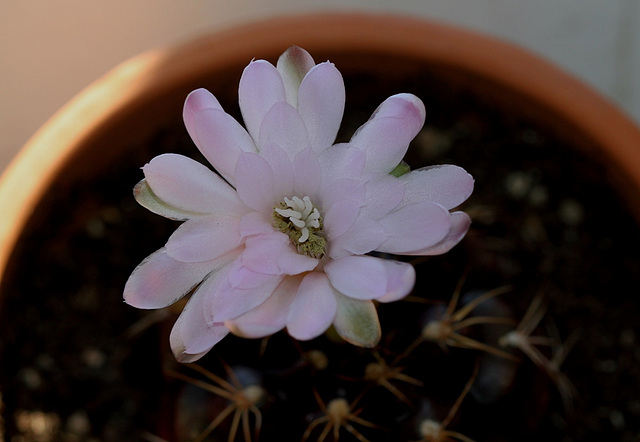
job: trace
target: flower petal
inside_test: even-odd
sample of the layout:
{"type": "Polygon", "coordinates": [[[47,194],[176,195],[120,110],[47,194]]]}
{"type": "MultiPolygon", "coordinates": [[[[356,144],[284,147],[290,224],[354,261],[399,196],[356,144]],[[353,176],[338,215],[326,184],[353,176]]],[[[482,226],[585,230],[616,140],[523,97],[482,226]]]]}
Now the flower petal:
{"type": "Polygon", "coordinates": [[[139,204],[154,213],[173,220],[182,221],[192,218],[207,215],[202,213],[196,213],[179,209],[170,205],[161,199],[153,192],[145,179],[143,179],[134,186],[134,197],[139,204]]]}
{"type": "Polygon", "coordinates": [[[297,46],[292,46],[285,51],[278,59],[276,67],[283,80],[286,93],[286,101],[296,108],[298,104],[298,91],[305,75],[315,66],[315,62],[310,54],[305,50],[297,46]]]}
{"type": "Polygon", "coordinates": [[[257,307],[242,315],[232,320],[226,321],[225,324],[234,334],[244,337],[251,338],[259,338],[271,335],[283,329],[286,325],[290,305],[295,297],[302,278],[301,276],[285,277],[280,284],[268,299],[257,307]]]}
{"type": "Polygon", "coordinates": [[[357,299],[366,300],[384,298],[395,300],[405,296],[411,291],[415,282],[415,271],[410,264],[368,256],[349,256],[333,260],[326,264],[325,271],[331,283],[336,290],[346,296],[357,299]]]}
{"type": "Polygon", "coordinates": [[[239,232],[242,239],[250,236],[262,234],[268,234],[274,231],[272,224],[272,221],[267,219],[266,216],[258,212],[252,211],[242,217],[239,224],[239,232]]]}
{"type": "Polygon", "coordinates": [[[124,293],[124,301],[135,307],[145,309],[153,309],[162,308],[172,304],[180,299],[201,282],[208,274],[216,269],[220,264],[214,260],[200,263],[182,263],[174,260],[167,255],[166,249],[162,248],[144,259],[141,264],[137,266],[125,284],[124,293]]]}
{"type": "Polygon", "coordinates": [[[163,201],[172,206],[187,212],[211,214],[240,215],[247,210],[239,199],[234,189],[206,166],[185,156],[174,154],[163,154],[152,159],[143,169],[147,183],[155,195],[163,201]]]}
{"type": "Polygon", "coordinates": [[[366,153],[366,170],[374,172],[382,172],[387,173],[394,169],[403,158],[411,141],[417,134],[424,124],[425,114],[424,106],[418,98],[410,94],[397,94],[384,101],[374,113],[369,121],[359,128],[352,138],[349,144],[357,147],[366,153]]]}
{"type": "Polygon", "coordinates": [[[340,73],[332,63],[327,62],[319,64],[311,69],[304,78],[299,88],[297,109],[306,126],[309,136],[309,143],[317,153],[332,145],[336,137],[343,115],[345,103],[345,89],[343,79],[340,73]]]}
{"type": "Polygon", "coordinates": [[[186,305],[172,329],[170,336],[170,344],[173,352],[177,360],[184,363],[193,362],[197,360],[205,354],[217,343],[228,334],[228,329],[222,324],[207,324],[204,314],[204,304],[206,301],[206,295],[199,289],[194,294],[186,305]]]}
{"type": "Polygon", "coordinates": [[[238,160],[235,174],[237,179],[237,193],[244,203],[249,207],[264,214],[270,213],[277,202],[274,193],[274,177],[273,170],[270,164],[258,154],[242,153],[238,160]]]}
{"type": "Polygon", "coordinates": [[[287,328],[290,335],[296,339],[301,340],[310,340],[324,333],[331,324],[336,314],[336,309],[337,305],[335,293],[329,281],[324,273],[313,272],[306,275],[302,281],[297,292],[296,296],[291,305],[287,321],[287,328]]]}
{"type": "Polygon", "coordinates": [[[311,196],[315,195],[319,188],[323,179],[321,166],[316,156],[311,149],[305,149],[296,155],[293,162],[293,167],[295,179],[295,190],[299,195],[306,196],[311,196]]]}
{"type": "Polygon", "coordinates": [[[187,97],[183,109],[183,119],[188,132],[193,136],[196,132],[194,114],[205,109],[216,109],[222,111],[222,107],[216,97],[207,90],[202,88],[200,88],[191,92],[187,97]]]}
{"type": "Polygon", "coordinates": [[[247,132],[235,119],[221,110],[213,109],[207,109],[193,113],[194,131],[191,136],[201,152],[221,176],[231,184],[235,185],[234,174],[237,160],[241,152],[257,152],[256,146],[247,132]]]}
{"type": "Polygon", "coordinates": [[[460,167],[452,165],[439,165],[418,169],[410,172],[398,178],[402,182],[406,183],[406,190],[403,204],[409,204],[420,201],[432,201],[437,203],[450,210],[456,207],[466,200],[472,193],[474,185],[473,177],[460,167]]]}
{"type": "Polygon", "coordinates": [[[256,272],[243,264],[241,255],[231,267],[227,276],[228,285],[233,289],[245,290],[257,288],[271,281],[275,275],[256,272]]]}
{"type": "Polygon", "coordinates": [[[338,237],[331,238],[329,245],[330,245],[328,253],[331,258],[335,259],[350,255],[362,255],[377,249],[386,240],[387,235],[381,224],[377,221],[371,219],[359,218],[346,233],[338,237]]]}
{"type": "Polygon", "coordinates": [[[471,219],[465,212],[452,212],[451,217],[452,226],[447,234],[442,240],[435,244],[422,249],[405,252],[405,254],[409,255],[430,256],[443,254],[449,251],[463,239],[469,228],[471,223],[471,219]]]}
{"type": "Polygon", "coordinates": [[[334,181],[324,188],[322,192],[322,198],[321,203],[323,211],[329,211],[334,204],[347,201],[351,203],[355,207],[361,207],[364,203],[366,192],[365,183],[360,180],[345,178],[334,181]]]}
{"type": "Polygon", "coordinates": [[[258,145],[260,146],[261,151],[267,150],[271,145],[276,145],[282,149],[292,158],[299,152],[308,146],[308,141],[307,130],[303,121],[296,109],[286,102],[282,101],[274,104],[268,111],[263,118],[259,133],[258,145]]]}
{"type": "Polygon", "coordinates": [[[346,341],[354,345],[367,348],[375,347],[381,338],[381,330],[376,309],[372,301],[363,301],[340,295],[337,295],[337,312],[333,324],[339,335],[346,341]]]}
{"type": "Polygon", "coordinates": [[[330,243],[336,238],[344,234],[351,227],[358,217],[360,210],[359,206],[355,205],[350,201],[346,200],[334,204],[325,212],[324,219],[324,227],[325,233],[330,243]]]}
{"type": "Polygon", "coordinates": [[[451,229],[452,221],[449,213],[444,207],[428,201],[405,206],[383,218],[380,222],[385,230],[387,238],[376,250],[381,252],[401,254],[435,245],[444,239],[451,229]]]}
{"type": "Polygon", "coordinates": [[[209,325],[237,318],[266,301],[283,279],[281,276],[261,275],[260,284],[247,284],[242,287],[234,286],[231,280],[234,273],[241,272],[247,269],[242,267],[238,259],[224,269],[216,279],[209,285],[206,280],[201,289],[205,294],[206,298],[204,316],[209,325]]]}
{"type": "Polygon", "coordinates": [[[194,263],[212,260],[240,246],[240,236],[238,228],[239,218],[228,216],[208,216],[204,217],[191,219],[182,224],[170,237],[166,245],[167,255],[177,261],[194,263]]]}
{"type": "Polygon", "coordinates": [[[283,233],[275,231],[267,235],[259,235],[251,237],[246,240],[246,248],[241,257],[242,264],[253,271],[264,274],[277,275],[293,275],[313,270],[318,265],[319,261],[296,252],[292,247],[289,238],[283,233]]]}
{"type": "Polygon", "coordinates": [[[363,204],[361,218],[378,220],[386,216],[402,202],[405,192],[405,184],[401,182],[395,177],[389,174],[384,174],[366,182],[366,193],[363,204]]]}
{"type": "Polygon", "coordinates": [[[409,294],[413,289],[416,279],[416,275],[415,268],[409,263],[393,260],[383,260],[387,279],[386,292],[383,296],[376,298],[380,302],[392,302],[403,298],[409,294]]]}
{"type": "Polygon", "coordinates": [[[272,171],[273,181],[273,195],[277,198],[283,198],[284,195],[291,195],[293,191],[295,181],[293,164],[290,158],[284,150],[275,144],[271,144],[268,149],[264,150],[260,153],[260,157],[268,163],[272,171]]]}
{"type": "Polygon", "coordinates": [[[364,169],[366,158],[365,153],[359,149],[353,148],[348,144],[336,144],[325,150],[317,157],[322,167],[323,179],[323,183],[328,184],[341,178],[358,179],[361,175],[364,169]]]}
{"type": "Polygon", "coordinates": [[[347,296],[359,299],[372,299],[377,298],[385,294],[386,290],[386,277],[383,265],[381,259],[368,256],[349,256],[329,261],[325,266],[324,270],[332,285],[336,290],[347,296]]]}
{"type": "Polygon", "coordinates": [[[261,126],[266,114],[271,108],[275,104],[282,101],[286,101],[286,96],[284,84],[280,74],[273,65],[264,60],[258,60],[250,63],[244,70],[239,85],[239,105],[246,126],[249,133],[254,140],[258,140],[261,126]]]}

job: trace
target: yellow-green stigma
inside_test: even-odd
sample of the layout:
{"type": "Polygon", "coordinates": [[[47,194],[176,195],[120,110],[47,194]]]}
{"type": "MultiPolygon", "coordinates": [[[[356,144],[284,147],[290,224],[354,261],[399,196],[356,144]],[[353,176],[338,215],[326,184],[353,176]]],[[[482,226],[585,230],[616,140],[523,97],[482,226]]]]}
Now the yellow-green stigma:
{"type": "Polygon", "coordinates": [[[322,231],[322,219],[317,208],[314,207],[309,197],[300,198],[295,196],[290,199],[286,196],[279,207],[274,208],[273,218],[274,226],[289,237],[299,253],[318,259],[322,258],[325,253],[326,240],[320,234],[322,231]]]}

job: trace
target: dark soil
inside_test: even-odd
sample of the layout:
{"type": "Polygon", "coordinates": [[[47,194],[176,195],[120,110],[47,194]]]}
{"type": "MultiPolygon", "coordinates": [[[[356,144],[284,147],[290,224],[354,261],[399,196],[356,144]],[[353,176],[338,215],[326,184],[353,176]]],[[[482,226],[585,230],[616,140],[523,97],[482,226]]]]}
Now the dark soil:
{"type": "MultiPolygon", "coordinates": [[[[420,421],[444,418],[478,364],[479,376],[448,428],[480,441],[538,441],[637,440],[640,436],[640,310],[637,299],[640,276],[640,238],[637,225],[615,191],[607,186],[605,168],[558,135],[469,91],[463,83],[455,87],[428,72],[383,83],[359,73],[347,77],[347,113],[340,139],[346,139],[388,94],[412,91],[426,102],[428,123],[414,142],[407,159],[413,168],[446,162],[462,166],[476,178],[476,189],[464,208],[475,221],[464,241],[447,255],[416,261],[419,282],[408,300],[378,307],[384,334],[377,353],[390,364],[418,337],[428,315],[447,303],[465,273],[462,304],[478,293],[509,284],[511,291],[480,305],[477,314],[504,315],[518,322],[535,296],[541,294],[548,303],[548,311],[534,334],[575,342],[561,368],[576,389],[573,411],[565,411],[556,385],[522,353],[520,364],[467,349],[444,349],[425,341],[398,362],[403,374],[421,381],[421,387],[396,379],[390,382],[401,394],[363,380],[365,365],[376,360],[373,352],[341,343],[330,333],[314,341],[297,343],[281,332],[265,342],[228,337],[199,363],[208,370],[228,379],[227,366],[244,382],[258,382],[268,392],[260,407],[262,417],[261,440],[298,441],[312,422],[319,423],[308,439],[317,440],[325,424],[315,420],[323,415],[314,391],[325,405],[338,396],[355,401],[359,417],[376,425],[374,429],[352,421],[355,430],[371,441],[418,441],[420,421]],[[328,369],[315,368],[308,362],[318,349],[327,357],[328,369]],[[491,380],[499,368],[505,374],[491,380]]],[[[150,312],[137,310],[122,303],[122,289],[129,274],[144,257],[162,246],[177,224],[150,213],[135,203],[130,189],[142,177],[139,167],[159,153],[176,152],[199,158],[177,114],[174,122],[158,130],[151,138],[96,179],[53,190],[34,217],[34,228],[22,237],[2,292],[0,319],[0,390],[2,405],[0,441],[183,440],[197,436],[229,403],[169,373],[169,369],[202,380],[198,373],[174,362],[168,346],[168,332],[176,317],[176,311],[150,312]]],[[[506,327],[477,325],[462,332],[491,344],[506,327]]],[[[226,440],[232,418],[228,417],[210,436],[210,441],[226,440]]],[[[227,109],[236,109],[234,93],[219,97],[227,109]]],[[[340,441],[356,440],[342,427],[340,441]]]]}

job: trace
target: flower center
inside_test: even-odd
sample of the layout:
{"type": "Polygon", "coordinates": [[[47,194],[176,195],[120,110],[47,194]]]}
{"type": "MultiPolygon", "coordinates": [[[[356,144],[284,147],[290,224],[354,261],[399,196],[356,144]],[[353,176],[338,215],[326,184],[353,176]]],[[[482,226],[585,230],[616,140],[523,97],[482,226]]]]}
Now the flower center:
{"type": "Polygon", "coordinates": [[[321,258],[325,252],[326,240],[321,236],[318,235],[322,233],[322,219],[317,208],[314,207],[309,197],[305,195],[302,199],[294,195],[291,199],[287,197],[280,203],[280,207],[275,207],[273,216],[274,222],[274,226],[279,230],[288,235],[292,242],[296,247],[298,252],[317,259],[321,258]]]}

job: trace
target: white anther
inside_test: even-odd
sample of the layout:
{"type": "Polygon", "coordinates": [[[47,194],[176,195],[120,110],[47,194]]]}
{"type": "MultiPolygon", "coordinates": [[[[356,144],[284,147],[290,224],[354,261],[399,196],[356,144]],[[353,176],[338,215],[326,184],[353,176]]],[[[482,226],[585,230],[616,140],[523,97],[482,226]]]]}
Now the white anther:
{"type": "Polygon", "coordinates": [[[306,223],[305,221],[301,219],[297,219],[297,217],[289,217],[290,221],[298,228],[301,229],[306,227],[306,223]]]}
{"type": "Polygon", "coordinates": [[[279,209],[277,208],[274,210],[282,216],[288,218],[292,218],[301,219],[302,215],[297,211],[290,209],[279,209]]]}
{"type": "Polygon", "coordinates": [[[314,209],[309,197],[305,196],[303,199],[304,205],[304,209],[302,213],[302,217],[306,219],[311,213],[313,209],[316,213],[318,209],[314,209]]]}
{"type": "Polygon", "coordinates": [[[320,228],[320,214],[316,207],[314,208],[309,196],[306,196],[302,199],[294,195],[292,198],[284,197],[284,202],[288,209],[275,208],[276,213],[289,220],[301,233],[301,236],[298,241],[299,243],[303,243],[309,239],[310,234],[309,227],[316,228],[316,229],[320,228]]]}

